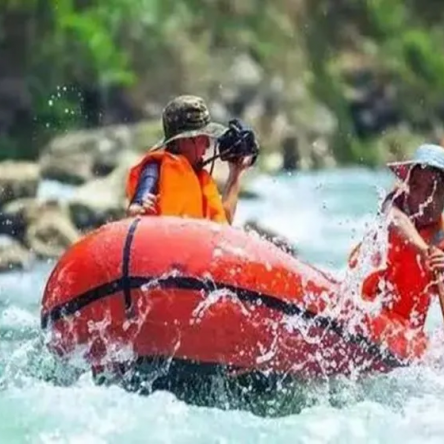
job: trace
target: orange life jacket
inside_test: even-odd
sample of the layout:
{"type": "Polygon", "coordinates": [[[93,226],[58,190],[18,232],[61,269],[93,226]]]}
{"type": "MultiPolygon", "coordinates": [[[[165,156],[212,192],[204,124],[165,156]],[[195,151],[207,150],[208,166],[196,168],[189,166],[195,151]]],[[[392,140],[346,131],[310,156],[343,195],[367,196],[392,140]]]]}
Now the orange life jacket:
{"type": "Polygon", "coordinates": [[[126,185],[126,194],[130,201],[133,199],[144,167],[149,163],[155,161],[160,163],[160,169],[158,189],[158,214],[211,220],[223,224],[228,223],[217,186],[209,173],[204,170],[195,171],[184,156],[172,154],[162,149],[147,154],[139,163],[130,170],[126,185]]]}
{"type": "MultiPolygon", "coordinates": [[[[424,326],[432,295],[437,289],[432,283],[434,279],[431,273],[427,268],[422,258],[414,247],[409,244],[394,230],[389,231],[387,261],[384,267],[368,275],[362,284],[362,298],[372,300],[383,292],[389,295],[388,301],[384,305],[385,310],[408,322],[412,328],[420,328],[424,326]]],[[[443,220],[418,231],[428,244],[439,244],[439,236],[443,231],[444,225],[443,220]]],[[[360,248],[360,243],[351,253],[349,263],[350,268],[355,268],[360,248]]]]}

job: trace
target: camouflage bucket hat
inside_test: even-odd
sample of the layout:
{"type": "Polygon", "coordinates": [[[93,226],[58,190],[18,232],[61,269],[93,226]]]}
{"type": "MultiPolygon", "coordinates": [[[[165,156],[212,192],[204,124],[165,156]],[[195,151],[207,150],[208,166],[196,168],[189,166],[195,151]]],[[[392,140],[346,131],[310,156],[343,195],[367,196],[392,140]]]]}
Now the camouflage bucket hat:
{"type": "Polygon", "coordinates": [[[162,121],[164,133],[164,138],[155,145],[152,149],[157,149],[172,141],[183,138],[195,137],[203,135],[213,138],[217,138],[226,130],[225,126],[211,121],[211,117],[207,106],[202,98],[190,95],[183,95],[177,97],[168,103],[164,109],[162,115],[162,121]]]}

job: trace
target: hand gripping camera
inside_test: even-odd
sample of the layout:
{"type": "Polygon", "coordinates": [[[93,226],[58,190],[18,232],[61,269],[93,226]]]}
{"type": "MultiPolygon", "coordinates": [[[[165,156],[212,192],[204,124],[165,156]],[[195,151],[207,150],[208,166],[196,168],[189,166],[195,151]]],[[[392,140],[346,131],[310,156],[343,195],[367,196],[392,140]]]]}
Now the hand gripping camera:
{"type": "Polygon", "coordinates": [[[217,140],[217,145],[219,152],[219,156],[222,161],[234,161],[243,157],[251,157],[251,166],[255,163],[259,154],[259,146],[256,140],[253,130],[245,125],[238,119],[229,120],[228,128],[217,140]]]}

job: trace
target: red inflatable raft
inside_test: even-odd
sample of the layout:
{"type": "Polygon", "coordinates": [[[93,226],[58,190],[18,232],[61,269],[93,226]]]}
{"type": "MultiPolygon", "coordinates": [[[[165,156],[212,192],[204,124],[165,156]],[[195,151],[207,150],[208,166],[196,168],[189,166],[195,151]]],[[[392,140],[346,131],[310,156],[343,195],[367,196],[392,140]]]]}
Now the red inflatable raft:
{"type": "Polygon", "coordinates": [[[95,367],[143,358],[175,360],[200,366],[224,367],[234,375],[256,371],[307,378],[364,372],[385,372],[419,358],[427,346],[424,334],[407,331],[403,325],[381,315],[374,317],[360,313],[360,322],[356,322],[358,310],[349,299],[346,304],[340,294],[340,283],[318,270],[292,257],[270,243],[242,230],[205,221],[167,217],[145,217],[110,223],[88,235],[66,252],[54,269],[47,283],[42,304],[42,326],[48,333],[48,346],[56,355],[73,362],[81,355],[91,367],[95,367]]]}

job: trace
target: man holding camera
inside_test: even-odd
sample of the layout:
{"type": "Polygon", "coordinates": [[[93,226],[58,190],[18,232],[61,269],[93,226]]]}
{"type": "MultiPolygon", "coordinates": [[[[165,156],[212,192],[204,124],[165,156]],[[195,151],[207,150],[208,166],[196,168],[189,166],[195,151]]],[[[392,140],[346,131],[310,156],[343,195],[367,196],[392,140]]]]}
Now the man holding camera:
{"type": "Polygon", "coordinates": [[[163,112],[162,119],[164,134],[164,139],[153,147],[142,160],[130,170],[127,181],[126,190],[130,204],[127,211],[128,216],[145,215],[168,215],[212,220],[223,224],[232,223],[236,209],[240,187],[240,179],[243,171],[252,165],[258,154],[258,148],[253,132],[237,121],[232,121],[228,128],[211,121],[210,113],[204,101],[196,96],[185,95],[177,97],[167,104],[163,112]],[[229,162],[229,175],[222,198],[212,177],[204,168],[203,157],[210,146],[220,149],[220,154],[215,155],[209,160],[213,161],[218,157],[229,162]]]}

